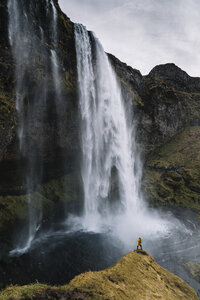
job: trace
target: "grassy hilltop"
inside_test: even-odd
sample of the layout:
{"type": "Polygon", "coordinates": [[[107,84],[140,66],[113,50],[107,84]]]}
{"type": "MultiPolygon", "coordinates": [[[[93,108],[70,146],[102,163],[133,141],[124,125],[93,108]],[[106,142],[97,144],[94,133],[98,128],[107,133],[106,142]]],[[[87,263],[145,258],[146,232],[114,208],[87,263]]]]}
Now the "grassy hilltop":
{"type": "Polygon", "coordinates": [[[197,293],[181,279],[163,268],[157,264],[151,255],[144,251],[135,251],[129,253],[119,260],[116,264],[109,268],[102,271],[84,273],[77,276],[67,285],[59,287],[51,287],[46,285],[38,284],[29,285],[20,287],[16,286],[9,287],[0,293],[0,300],[6,300],[33,299],[37,300],[52,299],[104,299],[131,299],[144,300],[149,299],[154,300],[158,299],[169,300],[197,300],[198,298],[197,293]]]}

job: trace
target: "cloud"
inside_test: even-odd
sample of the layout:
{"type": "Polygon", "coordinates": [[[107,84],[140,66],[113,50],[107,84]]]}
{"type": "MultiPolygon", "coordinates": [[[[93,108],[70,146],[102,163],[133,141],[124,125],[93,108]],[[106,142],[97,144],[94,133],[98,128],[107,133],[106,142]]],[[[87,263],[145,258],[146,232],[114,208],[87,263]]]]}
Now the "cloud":
{"type": "Polygon", "coordinates": [[[94,31],[96,35],[104,46],[105,51],[112,53],[120,59],[135,68],[139,69],[143,74],[147,74],[155,65],[169,62],[173,62],[193,76],[200,76],[200,57],[199,53],[200,39],[200,20],[199,16],[200,6],[200,0],[194,0],[126,0],[60,0],[59,2],[62,9],[74,22],[83,23],[90,30],[94,31]]]}

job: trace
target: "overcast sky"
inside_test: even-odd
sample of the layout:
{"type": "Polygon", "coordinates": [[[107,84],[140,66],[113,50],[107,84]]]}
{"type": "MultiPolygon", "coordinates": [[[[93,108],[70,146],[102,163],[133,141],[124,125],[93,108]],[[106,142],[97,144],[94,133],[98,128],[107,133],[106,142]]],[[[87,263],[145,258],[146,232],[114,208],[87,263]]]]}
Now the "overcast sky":
{"type": "Polygon", "coordinates": [[[106,52],[112,53],[122,61],[135,68],[139,69],[143,74],[147,74],[155,65],[164,63],[173,62],[183,69],[191,76],[200,76],[200,0],[58,0],[61,8],[73,22],[85,24],[88,30],[92,30],[100,40],[106,52]]]}

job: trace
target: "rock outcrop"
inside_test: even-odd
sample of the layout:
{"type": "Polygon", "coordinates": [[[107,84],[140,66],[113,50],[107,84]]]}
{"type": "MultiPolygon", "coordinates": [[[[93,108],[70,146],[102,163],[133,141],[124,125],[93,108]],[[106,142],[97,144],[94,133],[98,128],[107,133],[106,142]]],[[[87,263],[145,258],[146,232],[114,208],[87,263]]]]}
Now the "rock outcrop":
{"type": "Polygon", "coordinates": [[[179,68],[174,64],[168,64],[156,66],[148,75],[144,76],[137,70],[133,69],[120,61],[110,54],[109,56],[121,83],[122,89],[126,100],[132,101],[133,109],[138,122],[138,126],[136,136],[137,140],[141,147],[141,149],[145,154],[148,153],[157,147],[167,142],[176,134],[187,127],[199,125],[200,115],[200,78],[195,78],[191,77],[185,72],[179,68]]]}
{"type": "Polygon", "coordinates": [[[187,261],[189,262],[184,262],[183,265],[185,269],[189,272],[196,281],[200,282],[200,263],[191,261],[187,261]]]}
{"type": "Polygon", "coordinates": [[[141,300],[148,299],[155,300],[153,299],[188,300],[197,300],[198,298],[197,293],[181,279],[163,268],[154,261],[153,257],[146,252],[139,250],[140,251],[135,250],[122,258],[113,266],[105,270],[97,272],[88,272],[75,277],[68,285],[60,287],[52,287],[39,284],[19,287],[15,286],[6,288],[0,295],[0,299],[4,300],[9,299],[17,300],[30,299],[85,299],[134,299],[141,300]]]}
{"type": "Polygon", "coordinates": [[[185,72],[173,64],[168,64],[157,66],[146,76],[142,76],[139,71],[131,68],[114,57],[110,55],[111,60],[117,73],[122,86],[122,90],[127,101],[132,101],[134,120],[136,119],[137,125],[136,139],[138,144],[138,149],[143,153],[144,167],[143,187],[144,195],[152,205],[164,205],[188,207],[200,211],[199,170],[199,157],[200,107],[200,78],[192,78],[185,72]]]}

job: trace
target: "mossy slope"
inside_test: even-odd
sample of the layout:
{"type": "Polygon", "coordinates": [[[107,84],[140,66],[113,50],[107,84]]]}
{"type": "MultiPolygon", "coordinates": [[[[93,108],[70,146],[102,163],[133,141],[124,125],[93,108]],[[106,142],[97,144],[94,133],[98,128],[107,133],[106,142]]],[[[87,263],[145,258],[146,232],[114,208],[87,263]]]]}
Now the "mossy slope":
{"type": "Polygon", "coordinates": [[[135,299],[139,300],[148,299],[154,300],[155,299],[185,300],[187,299],[194,300],[198,299],[196,292],[181,279],[166,270],[156,263],[151,255],[144,251],[135,251],[128,254],[121,259],[113,266],[105,270],[97,272],[87,272],[76,277],[67,285],[60,287],[50,287],[38,284],[20,287],[15,286],[8,288],[1,292],[0,299],[2,300],[11,299],[15,300],[24,299],[107,299],[135,299]]]}
{"type": "Polygon", "coordinates": [[[178,134],[174,136],[171,140],[155,150],[147,157],[144,182],[144,188],[151,202],[155,205],[172,205],[185,207],[194,209],[200,211],[200,151],[199,153],[200,146],[200,126],[194,126],[187,128],[178,134]]]}
{"type": "Polygon", "coordinates": [[[0,196],[0,230],[1,242],[5,242],[9,244],[11,239],[10,233],[13,232],[13,228],[18,224],[22,226],[27,223],[28,217],[28,208],[27,197],[34,199],[34,207],[32,207],[35,211],[40,210],[42,205],[43,218],[44,220],[49,218],[49,216],[55,218],[58,213],[61,219],[62,215],[61,214],[64,208],[69,212],[73,211],[74,207],[78,210],[81,204],[81,195],[82,193],[80,185],[80,179],[76,172],[72,172],[74,173],[67,174],[56,179],[51,180],[44,184],[38,187],[36,191],[28,195],[24,194],[20,195],[12,195],[0,196]]]}

